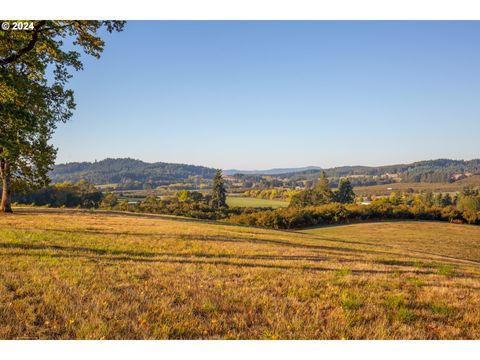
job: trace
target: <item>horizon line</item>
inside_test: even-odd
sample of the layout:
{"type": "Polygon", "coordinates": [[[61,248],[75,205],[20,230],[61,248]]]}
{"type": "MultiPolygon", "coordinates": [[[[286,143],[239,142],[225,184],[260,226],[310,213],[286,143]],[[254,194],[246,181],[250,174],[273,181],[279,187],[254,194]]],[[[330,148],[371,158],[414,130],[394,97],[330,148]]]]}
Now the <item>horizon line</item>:
{"type": "Polygon", "coordinates": [[[88,163],[92,164],[107,160],[115,160],[128,159],[136,161],[140,161],[147,164],[157,164],[155,163],[174,164],[196,166],[214,169],[219,169],[223,171],[241,171],[245,172],[250,171],[264,171],[286,169],[294,169],[314,167],[319,168],[318,170],[323,170],[344,167],[379,167],[401,165],[407,165],[420,162],[427,161],[449,160],[450,161],[462,161],[467,162],[469,161],[480,160],[480,157],[476,158],[466,159],[447,158],[443,157],[431,159],[427,159],[398,163],[393,163],[378,165],[363,165],[359,164],[353,165],[339,165],[328,167],[324,167],[317,165],[293,166],[276,166],[267,168],[253,169],[241,169],[233,167],[225,168],[221,168],[213,166],[202,165],[190,163],[178,162],[156,161],[152,162],[143,160],[138,158],[126,157],[119,157],[115,158],[111,157],[107,157],[100,160],[95,159],[94,161],[75,161],[56,163],[54,166],[66,165],[74,163],[88,163]]]}

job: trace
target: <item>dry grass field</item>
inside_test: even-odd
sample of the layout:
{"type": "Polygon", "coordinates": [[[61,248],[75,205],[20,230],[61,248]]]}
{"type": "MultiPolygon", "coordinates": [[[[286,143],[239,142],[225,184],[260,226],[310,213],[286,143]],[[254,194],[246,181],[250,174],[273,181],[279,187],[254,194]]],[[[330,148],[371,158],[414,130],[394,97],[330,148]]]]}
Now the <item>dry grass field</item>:
{"type": "Polygon", "coordinates": [[[427,222],[386,222],[327,227],[294,232],[268,230],[164,216],[40,209],[18,209],[14,215],[0,216],[0,339],[17,339],[480,339],[480,227],[427,222]]]}

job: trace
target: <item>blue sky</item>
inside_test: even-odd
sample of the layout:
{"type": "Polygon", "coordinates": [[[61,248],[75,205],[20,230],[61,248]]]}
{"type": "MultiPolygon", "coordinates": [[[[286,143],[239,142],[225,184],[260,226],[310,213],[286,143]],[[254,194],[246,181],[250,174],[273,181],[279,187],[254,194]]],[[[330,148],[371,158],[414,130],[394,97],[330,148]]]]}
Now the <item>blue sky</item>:
{"type": "Polygon", "coordinates": [[[106,47],[101,60],[84,57],[84,70],[75,74],[70,83],[76,94],[77,108],[70,122],[58,126],[53,142],[59,148],[57,162],[102,160],[107,157],[130,157],[148,161],[178,162],[224,168],[256,169],[313,165],[328,167],[346,165],[381,165],[439,158],[469,159],[480,157],[480,22],[298,21],[233,22],[129,21],[122,33],[105,35],[106,47]]]}

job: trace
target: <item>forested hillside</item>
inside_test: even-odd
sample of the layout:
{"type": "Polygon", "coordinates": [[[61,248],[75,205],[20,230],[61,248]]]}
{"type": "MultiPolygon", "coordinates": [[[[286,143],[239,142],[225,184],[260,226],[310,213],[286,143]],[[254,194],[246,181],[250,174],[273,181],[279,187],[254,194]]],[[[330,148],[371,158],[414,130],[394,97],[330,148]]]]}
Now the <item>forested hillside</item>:
{"type": "MultiPolygon", "coordinates": [[[[400,164],[375,167],[363,166],[347,166],[324,169],[329,177],[365,176],[374,177],[386,177],[395,178],[400,181],[405,182],[450,182],[464,178],[472,174],[480,174],[480,159],[475,159],[467,161],[463,160],[438,159],[436,160],[429,160],[417,162],[409,164],[400,164]]],[[[320,171],[305,171],[307,172],[285,174],[279,175],[279,177],[297,179],[305,178],[312,179],[318,178],[320,171]]]]}
{"type": "Polygon", "coordinates": [[[83,180],[96,184],[125,184],[143,186],[147,184],[153,187],[166,184],[199,181],[203,179],[212,179],[215,174],[215,169],[199,166],[158,162],[154,163],[148,163],[138,160],[127,158],[119,159],[107,159],[100,161],[91,163],[91,162],[72,163],[56,165],[50,175],[53,183],[67,182],[76,182],[83,180]]]}
{"type": "Polygon", "coordinates": [[[276,175],[294,173],[310,171],[320,171],[322,168],[315,166],[306,166],[308,167],[292,168],[277,168],[262,170],[246,170],[230,169],[222,171],[226,175],[244,174],[245,175],[276,175]]]}

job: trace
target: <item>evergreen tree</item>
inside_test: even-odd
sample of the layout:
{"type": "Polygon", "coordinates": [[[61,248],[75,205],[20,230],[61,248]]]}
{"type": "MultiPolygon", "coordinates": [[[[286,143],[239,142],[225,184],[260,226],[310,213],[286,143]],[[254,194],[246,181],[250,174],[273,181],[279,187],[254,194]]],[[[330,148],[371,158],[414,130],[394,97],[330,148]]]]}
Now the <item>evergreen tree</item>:
{"type": "Polygon", "coordinates": [[[350,180],[346,179],[341,179],[339,183],[337,192],[335,194],[335,201],[339,202],[340,203],[353,203],[355,199],[355,194],[352,186],[350,180]]]}
{"type": "Polygon", "coordinates": [[[329,187],[329,182],[326,175],[325,171],[322,171],[320,178],[313,190],[313,201],[312,205],[320,205],[327,204],[334,201],[334,195],[332,191],[329,187]]]}
{"type": "Polygon", "coordinates": [[[221,170],[217,170],[213,180],[213,188],[211,202],[211,206],[216,209],[224,208],[228,207],[226,203],[226,191],[224,187],[222,175],[222,171],[221,170]]]}

